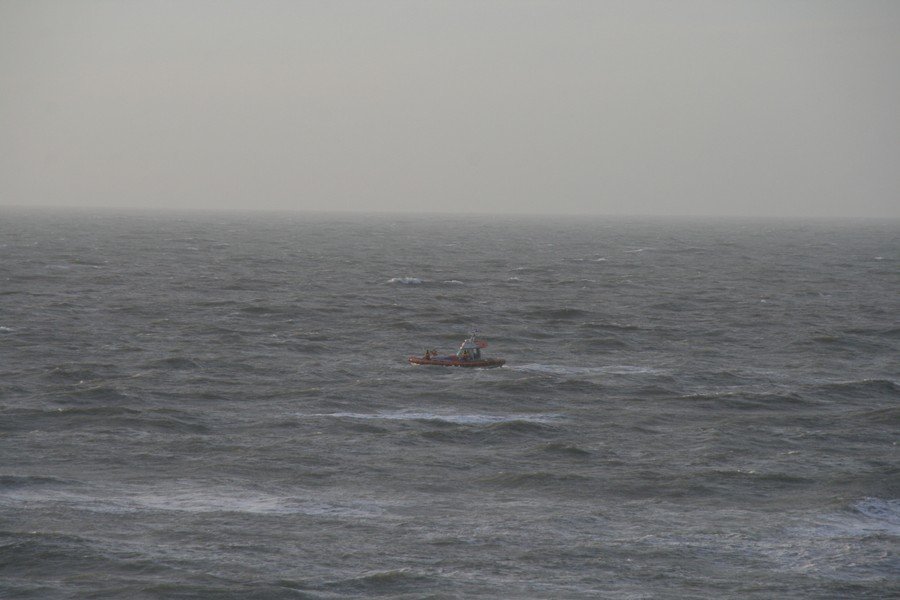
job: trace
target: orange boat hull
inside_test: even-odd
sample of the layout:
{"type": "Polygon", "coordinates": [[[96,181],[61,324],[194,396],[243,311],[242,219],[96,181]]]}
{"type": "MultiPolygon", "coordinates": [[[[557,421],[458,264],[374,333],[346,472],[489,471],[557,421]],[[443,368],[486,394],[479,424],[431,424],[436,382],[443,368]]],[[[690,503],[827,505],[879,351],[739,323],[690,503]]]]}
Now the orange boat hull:
{"type": "Polygon", "coordinates": [[[421,365],[459,367],[478,368],[488,368],[499,367],[505,364],[505,359],[489,359],[467,360],[462,360],[454,358],[431,358],[427,359],[420,357],[408,357],[409,364],[421,365]]]}

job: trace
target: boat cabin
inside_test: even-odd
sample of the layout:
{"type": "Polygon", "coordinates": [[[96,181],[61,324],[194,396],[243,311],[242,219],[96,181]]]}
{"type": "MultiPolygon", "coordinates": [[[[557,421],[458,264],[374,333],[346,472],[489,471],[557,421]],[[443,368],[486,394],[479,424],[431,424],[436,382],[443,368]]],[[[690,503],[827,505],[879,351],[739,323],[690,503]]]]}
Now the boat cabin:
{"type": "Polygon", "coordinates": [[[487,345],[483,342],[476,340],[476,335],[473,333],[472,335],[464,340],[460,346],[456,354],[457,358],[464,360],[481,360],[481,348],[487,345]]]}

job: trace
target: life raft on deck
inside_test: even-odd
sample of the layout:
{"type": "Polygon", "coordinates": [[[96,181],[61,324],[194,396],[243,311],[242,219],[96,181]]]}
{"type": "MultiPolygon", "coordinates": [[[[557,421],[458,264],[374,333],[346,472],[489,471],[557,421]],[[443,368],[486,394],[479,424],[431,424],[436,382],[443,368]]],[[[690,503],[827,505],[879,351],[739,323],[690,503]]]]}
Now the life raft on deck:
{"type": "Polygon", "coordinates": [[[482,368],[488,368],[499,367],[505,364],[505,359],[461,359],[455,356],[449,356],[429,358],[410,356],[408,360],[410,364],[421,365],[457,367],[482,368]]]}

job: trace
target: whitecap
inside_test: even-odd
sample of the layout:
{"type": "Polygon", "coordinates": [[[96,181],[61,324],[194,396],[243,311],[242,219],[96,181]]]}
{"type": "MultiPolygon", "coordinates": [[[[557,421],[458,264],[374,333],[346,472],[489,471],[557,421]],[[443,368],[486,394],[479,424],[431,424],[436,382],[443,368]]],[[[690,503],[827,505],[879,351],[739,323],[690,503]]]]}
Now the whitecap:
{"type": "Polygon", "coordinates": [[[424,282],[422,279],[413,277],[394,277],[387,282],[390,284],[419,285],[424,282]]]}
{"type": "Polygon", "coordinates": [[[459,280],[447,280],[443,282],[444,284],[455,285],[464,285],[464,282],[463,282],[459,280]]]}

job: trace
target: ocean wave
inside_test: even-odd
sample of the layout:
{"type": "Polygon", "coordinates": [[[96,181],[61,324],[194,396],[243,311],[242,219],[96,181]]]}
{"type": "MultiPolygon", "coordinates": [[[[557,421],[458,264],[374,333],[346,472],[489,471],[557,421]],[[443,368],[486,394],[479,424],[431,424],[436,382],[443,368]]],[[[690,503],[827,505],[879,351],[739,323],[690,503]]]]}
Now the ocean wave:
{"type": "Polygon", "coordinates": [[[332,501],[250,490],[208,487],[198,482],[195,486],[179,482],[173,489],[165,491],[157,489],[150,491],[134,487],[114,490],[99,490],[93,494],[71,491],[29,487],[7,490],[2,502],[8,505],[18,504],[33,509],[45,506],[58,510],[63,507],[74,510],[105,514],[133,514],[145,512],[169,512],[199,514],[218,513],[240,513],[258,515],[284,515],[297,514],[318,517],[353,518],[376,518],[385,516],[385,508],[373,502],[365,501],[332,501]]]}
{"type": "Polygon", "coordinates": [[[0,475],[0,489],[22,488],[35,486],[58,485],[68,485],[74,482],[54,477],[40,476],[16,475],[0,475]]]}
{"type": "Polygon", "coordinates": [[[63,407],[50,410],[38,410],[30,411],[30,416],[45,416],[54,418],[87,417],[91,419],[99,420],[107,417],[134,416],[142,414],[142,411],[125,406],[114,406],[63,407]]]}
{"type": "Polygon", "coordinates": [[[531,266],[522,266],[511,269],[513,272],[520,273],[543,273],[548,271],[550,267],[544,266],[537,267],[531,266]]]}
{"type": "Polygon", "coordinates": [[[868,335],[844,335],[838,332],[822,333],[794,342],[797,347],[809,348],[819,351],[825,351],[838,353],[873,352],[890,349],[892,343],[880,338],[884,337],[889,339],[890,336],[868,335]]]}
{"type": "Polygon", "coordinates": [[[615,351],[621,351],[632,348],[636,345],[616,337],[593,337],[589,339],[578,340],[568,345],[572,350],[580,354],[592,353],[599,353],[615,351]]]}
{"type": "Polygon", "coordinates": [[[490,433],[525,435],[539,434],[545,432],[552,431],[557,429],[557,424],[550,420],[518,419],[514,419],[492,423],[487,426],[487,431],[490,433]]]}
{"type": "Polygon", "coordinates": [[[706,481],[712,485],[730,485],[730,482],[752,481],[754,485],[763,488],[770,486],[789,486],[794,485],[801,486],[814,484],[816,479],[788,473],[773,471],[760,471],[753,469],[714,469],[700,475],[699,479],[706,481]]]}
{"type": "Polygon", "coordinates": [[[528,423],[550,423],[562,418],[557,414],[522,414],[500,415],[474,414],[442,414],[426,412],[401,412],[363,413],[341,412],[297,415],[301,417],[311,417],[345,419],[366,420],[415,421],[445,423],[459,425],[492,425],[521,422],[528,423]]]}
{"type": "Polygon", "coordinates": [[[526,315],[531,318],[538,318],[554,320],[570,320],[586,316],[588,313],[581,309],[566,307],[562,308],[543,308],[526,311],[526,315]]]}
{"type": "Polygon", "coordinates": [[[285,346],[292,351],[300,354],[323,355],[327,355],[330,348],[327,344],[312,342],[287,342],[285,346]]]}
{"type": "Polygon", "coordinates": [[[153,360],[146,364],[145,367],[152,368],[160,368],[168,370],[192,370],[201,368],[201,364],[190,358],[182,356],[174,356],[165,358],[153,360]]]}
{"type": "Polygon", "coordinates": [[[481,478],[480,482],[488,485],[511,489],[549,489],[555,490],[571,486],[582,486],[592,480],[587,477],[578,474],[543,471],[536,471],[532,472],[512,473],[501,473],[489,477],[481,478]]]}
{"type": "Polygon", "coordinates": [[[823,395],[825,398],[844,399],[869,398],[896,398],[900,390],[900,386],[892,381],[884,379],[864,379],[859,380],[825,383],[815,387],[812,392],[823,395]]]}
{"type": "MultiPolygon", "coordinates": [[[[479,383],[487,394],[500,393],[519,395],[529,397],[539,393],[553,394],[559,381],[544,374],[520,372],[517,377],[492,379],[479,383]]],[[[508,366],[504,366],[503,370],[513,370],[508,366]]]]}
{"type": "Polygon", "coordinates": [[[728,407],[741,410],[752,410],[756,409],[775,410],[782,409],[791,410],[803,405],[814,405],[818,403],[804,397],[798,393],[788,392],[757,392],[741,389],[721,389],[723,390],[702,391],[680,396],[678,399],[693,402],[702,402],[706,401],[715,403],[717,407],[728,407]]]}
{"type": "Polygon", "coordinates": [[[208,426],[197,422],[193,416],[179,411],[160,410],[146,411],[123,406],[107,406],[63,407],[48,410],[34,409],[11,411],[6,418],[10,430],[20,430],[29,428],[62,427],[69,429],[82,431],[89,429],[94,431],[127,430],[131,432],[150,431],[169,433],[205,434],[209,432],[208,426]]]}
{"type": "Polygon", "coordinates": [[[858,515],[866,530],[876,529],[900,537],[900,499],[884,499],[868,497],[860,500],[853,504],[851,508],[852,514],[858,515]]]}
{"type": "Polygon", "coordinates": [[[900,339],[900,327],[873,327],[869,328],[851,328],[844,331],[844,333],[853,335],[872,336],[882,337],[892,339],[900,339]]]}
{"type": "Polygon", "coordinates": [[[868,497],[859,500],[839,512],[807,517],[807,523],[790,528],[776,541],[761,546],[761,552],[775,561],[780,569],[842,582],[886,582],[894,579],[897,571],[896,540],[900,533],[900,499],[887,499],[868,497]]]}
{"type": "Polygon", "coordinates": [[[900,406],[889,406],[889,407],[869,409],[845,413],[844,421],[848,423],[862,422],[868,425],[895,425],[900,422],[900,406]]]}
{"type": "Polygon", "coordinates": [[[352,503],[311,501],[296,497],[268,494],[255,491],[229,491],[221,490],[214,494],[204,490],[194,489],[163,494],[156,493],[120,498],[120,506],[133,510],[174,511],[192,513],[215,513],[224,512],[266,515],[289,514],[301,514],[310,516],[371,518],[383,516],[384,510],[372,503],[352,503]]]}
{"type": "Polygon", "coordinates": [[[248,306],[243,306],[237,309],[239,313],[254,315],[267,315],[281,313],[285,312],[285,307],[262,304],[256,304],[248,306]]]}
{"type": "Polygon", "coordinates": [[[581,458],[587,458],[593,454],[589,451],[574,444],[557,442],[553,442],[540,445],[536,448],[539,452],[548,454],[581,458]]]}
{"type": "Polygon", "coordinates": [[[115,386],[107,384],[97,384],[93,385],[86,385],[67,391],[64,397],[68,400],[81,402],[85,401],[104,402],[122,402],[130,400],[130,395],[125,391],[115,386]]]}
{"type": "Polygon", "coordinates": [[[643,328],[637,325],[629,324],[623,324],[615,322],[604,323],[590,322],[586,322],[579,324],[579,329],[619,332],[629,332],[642,330],[643,328]]]}
{"type": "Polygon", "coordinates": [[[386,594],[393,594],[402,592],[406,590],[413,592],[415,597],[419,597],[424,586],[433,586],[439,582],[432,576],[419,573],[404,568],[395,570],[375,571],[368,572],[356,577],[349,578],[329,583],[322,587],[329,589],[352,591],[368,596],[372,594],[380,596],[386,594]]]}
{"type": "Polygon", "coordinates": [[[424,283],[424,280],[419,278],[413,277],[392,277],[387,283],[391,284],[414,285],[420,285],[424,283]]]}
{"type": "Polygon", "coordinates": [[[79,383],[104,378],[110,375],[110,371],[115,367],[113,365],[102,363],[82,363],[80,364],[67,364],[55,366],[48,371],[47,375],[52,378],[67,382],[75,382],[79,383]]]}
{"type": "MultiPolygon", "coordinates": [[[[97,548],[97,544],[88,538],[69,534],[34,531],[22,532],[0,531],[0,568],[6,574],[26,577],[30,573],[47,573],[41,569],[41,565],[54,565],[55,576],[72,575],[79,575],[97,570],[104,571],[114,567],[104,552],[97,548]]],[[[35,597],[53,597],[53,595],[41,595],[35,597]]]]}
{"type": "Polygon", "coordinates": [[[840,511],[830,513],[816,517],[810,527],[798,531],[811,538],[843,538],[848,539],[865,537],[874,534],[886,534],[900,537],[900,499],[885,499],[873,497],[864,497],[854,502],[840,511]]]}

